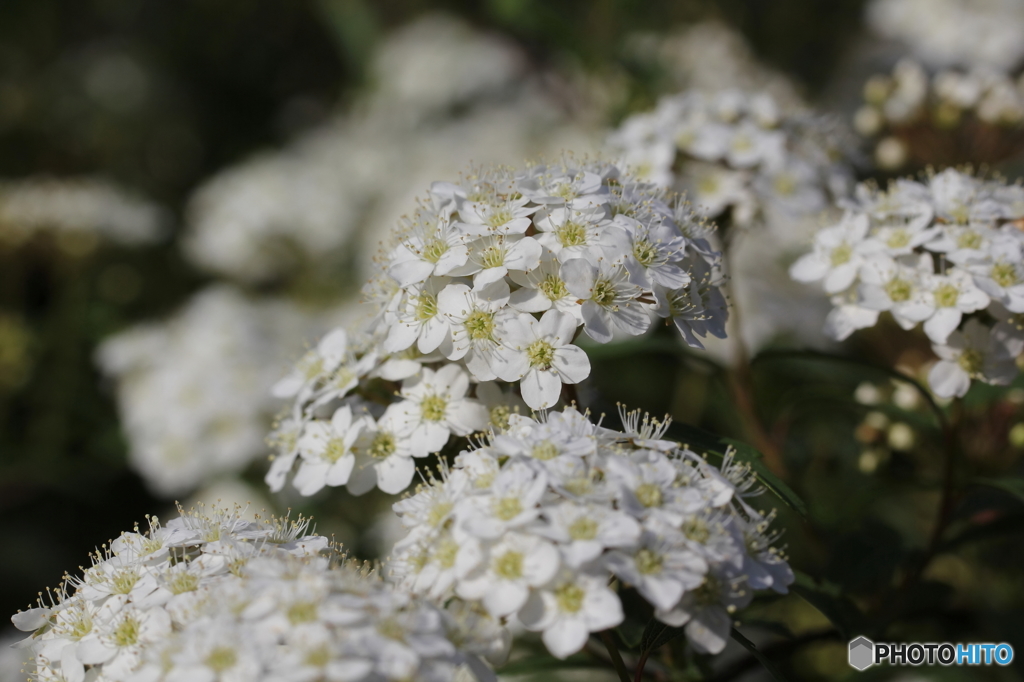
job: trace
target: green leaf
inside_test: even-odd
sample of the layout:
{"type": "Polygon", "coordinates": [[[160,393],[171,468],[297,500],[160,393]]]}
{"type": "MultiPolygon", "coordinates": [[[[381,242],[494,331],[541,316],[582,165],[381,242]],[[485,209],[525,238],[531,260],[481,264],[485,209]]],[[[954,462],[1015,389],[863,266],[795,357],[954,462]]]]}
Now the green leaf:
{"type": "Polygon", "coordinates": [[[1024,514],[1007,514],[986,523],[972,523],[958,534],[941,545],[939,551],[944,552],[950,551],[961,545],[1017,534],[1024,532],[1024,514]]]}
{"type": "Polygon", "coordinates": [[[640,644],[641,655],[648,655],[659,648],[663,645],[684,634],[684,629],[669,626],[655,619],[651,619],[643,633],[640,644]]]}
{"type": "Polygon", "coordinates": [[[753,642],[748,639],[737,630],[734,627],[731,631],[731,637],[745,648],[757,659],[776,682],[787,682],[786,678],[778,669],[773,662],[757,649],[753,642]]]}
{"type": "Polygon", "coordinates": [[[799,571],[795,571],[796,581],[790,586],[790,590],[801,597],[813,606],[827,618],[840,632],[845,638],[850,638],[852,633],[861,633],[865,631],[863,614],[859,610],[850,600],[843,595],[838,587],[833,584],[825,582],[818,583],[814,579],[799,571]]]}
{"type": "Polygon", "coordinates": [[[973,478],[972,484],[995,488],[1011,494],[1018,498],[1019,500],[1024,501],[1024,479],[1013,477],[1002,477],[998,478],[973,478]]]}
{"type": "Polygon", "coordinates": [[[497,672],[502,675],[521,675],[534,674],[559,669],[569,669],[606,668],[606,665],[587,656],[581,654],[577,654],[562,660],[557,659],[550,655],[538,656],[533,656],[529,658],[512,662],[498,669],[497,672]]]}

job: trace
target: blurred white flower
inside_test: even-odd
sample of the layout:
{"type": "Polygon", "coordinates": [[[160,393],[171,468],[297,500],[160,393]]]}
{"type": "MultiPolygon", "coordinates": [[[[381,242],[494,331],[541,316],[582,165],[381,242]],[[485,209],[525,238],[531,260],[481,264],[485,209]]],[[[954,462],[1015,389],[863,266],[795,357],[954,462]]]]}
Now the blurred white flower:
{"type": "Polygon", "coordinates": [[[130,463],[157,495],[172,496],[187,492],[215,475],[239,471],[268,451],[264,441],[271,418],[279,407],[269,391],[290,359],[300,350],[303,336],[312,335],[319,324],[287,300],[252,301],[229,287],[213,287],[199,293],[167,321],[139,325],[105,340],[96,353],[96,360],[103,372],[115,382],[117,402],[129,447],[130,463]]]}

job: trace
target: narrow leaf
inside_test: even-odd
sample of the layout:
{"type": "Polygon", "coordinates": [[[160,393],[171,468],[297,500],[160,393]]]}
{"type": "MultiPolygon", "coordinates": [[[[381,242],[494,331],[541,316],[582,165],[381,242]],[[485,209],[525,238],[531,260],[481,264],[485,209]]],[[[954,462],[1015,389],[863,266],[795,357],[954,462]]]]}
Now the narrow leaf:
{"type": "Polygon", "coordinates": [[[995,488],[1016,496],[1019,500],[1024,501],[1024,478],[1010,477],[1001,477],[999,478],[974,478],[971,482],[977,485],[985,486],[995,488]]]}
{"type": "Polygon", "coordinates": [[[663,645],[684,634],[684,629],[669,626],[655,619],[651,619],[644,631],[640,644],[641,655],[648,655],[659,648],[663,645]]]}
{"type": "Polygon", "coordinates": [[[757,659],[776,682],[787,682],[786,678],[778,669],[773,662],[766,657],[763,653],[759,651],[752,641],[751,641],[734,628],[731,631],[731,636],[735,640],[751,653],[757,659]]]}

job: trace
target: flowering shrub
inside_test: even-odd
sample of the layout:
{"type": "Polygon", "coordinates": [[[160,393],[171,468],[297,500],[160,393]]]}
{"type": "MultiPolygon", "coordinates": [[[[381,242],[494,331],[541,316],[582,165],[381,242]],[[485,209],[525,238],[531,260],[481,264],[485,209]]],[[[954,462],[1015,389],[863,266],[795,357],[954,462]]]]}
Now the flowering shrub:
{"type": "Polygon", "coordinates": [[[653,112],[632,115],[608,140],[612,149],[641,176],[658,185],[683,189],[705,217],[716,218],[728,212],[732,224],[745,226],[780,217],[784,218],[822,211],[832,198],[843,195],[850,175],[845,160],[839,161],[838,148],[846,139],[826,118],[784,112],[770,94],[739,90],[726,90],[712,94],[694,91],[661,99],[653,112]]]}
{"type": "Polygon", "coordinates": [[[1024,336],[1016,316],[1024,310],[1024,266],[1019,222],[1024,215],[1024,190],[1020,186],[984,180],[950,168],[921,182],[899,180],[885,191],[861,184],[842,221],[819,231],[813,251],[795,262],[790,272],[796,280],[821,283],[835,306],[827,322],[827,332],[840,341],[858,329],[875,326],[881,312],[888,312],[901,327],[909,330],[921,324],[940,360],[928,377],[934,391],[941,396],[964,396],[972,378],[995,384],[1006,384],[1018,373],[1014,360],[1024,349],[1024,336]]]}
{"type": "Polygon", "coordinates": [[[687,640],[698,652],[719,653],[728,641],[734,611],[750,603],[754,590],[771,589],[784,594],[794,577],[768,528],[774,514],[762,515],[744,500],[761,492],[748,467],[733,460],[729,452],[718,469],[686,447],[662,437],[668,426],[633,412],[624,416],[625,433],[592,424],[588,416],[571,407],[536,418],[515,415],[482,446],[460,453],[453,467],[394,506],[409,534],[397,543],[390,564],[392,574],[411,591],[444,601],[454,596],[478,604],[495,619],[515,615],[529,630],[540,631],[548,650],[561,659],[582,649],[591,633],[619,626],[624,618],[622,603],[609,581],[636,588],[660,622],[685,629],[687,640]]]}
{"type": "Polygon", "coordinates": [[[590,374],[589,357],[573,342],[581,330],[596,343],[645,333],[656,318],[674,326],[688,344],[701,349],[701,336],[725,336],[726,303],[719,289],[718,255],[704,237],[707,228],[678,196],[641,182],[608,163],[534,165],[520,173],[498,168],[466,178],[462,184],[435,183],[417,213],[405,222],[380,260],[383,273],[368,287],[381,309],[367,331],[351,334],[339,329],[325,336],[275,388],[278,396],[294,398],[294,406],[277,431],[278,454],[267,479],[273,490],[281,489],[297,457],[302,459],[292,484],[307,496],[327,486],[345,485],[356,495],[376,486],[392,494],[405,489],[413,479],[414,459],[441,450],[452,436],[466,436],[495,422],[489,406],[507,415],[509,400],[495,382],[516,385],[525,405],[536,410],[552,407],[563,397],[563,387],[577,384],[590,374]]]}
{"type": "Polygon", "coordinates": [[[50,602],[14,616],[16,627],[33,633],[25,643],[35,654],[34,678],[41,680],[135,682],[215,680],[450,680],[458,666],[466,664],[486,675],[488,670],[476,655],[503,655],[503,633],[494,621],[466,610],[447,612],[394,588],[367,570],[351,563],[325,537],[308,534],[308,520],[244,521],[236,512],[184,512],[163,526],[153,517],[147,532],[126,532],[94,555],[92,566],[49,593],[50,602]]]}

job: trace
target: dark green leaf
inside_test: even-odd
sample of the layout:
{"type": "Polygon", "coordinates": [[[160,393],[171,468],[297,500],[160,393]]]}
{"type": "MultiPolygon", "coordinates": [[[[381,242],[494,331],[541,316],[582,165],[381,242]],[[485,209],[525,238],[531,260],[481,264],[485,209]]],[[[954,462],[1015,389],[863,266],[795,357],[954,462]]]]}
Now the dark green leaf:
{"type": "Polygon", "coordinates": [[[745,648],[757,659],[776,682],[787,682],[786,678],[778,669],[773,662],[768,659],[763,653],[759,651],[752,641],[748,639],[733,627],[731,634],[732,638],[742,645],[745,648]]]}
{"type": "Polygon", "coordinates": [[[605,665],[587,656],[581,654],[577,654],[562,660],[557,659],[550,655],[540,656],[535,656],[525,659],[512,662],[498,669],[497,672],[502,675],[523,675],[540,673],[551,670],[564,669],[605,668],[605,665]]]}
{"type": "Polygon", "coordinates": [[[954,537],[943,544],[940,548],[940,552],[947,552],[961,545],[995,538],[999,538],[1024,532],[1024,514],[1007,514],[986,523],[973,523],[954,537]]]}
{"type": "Polygon", "coordinates": [[[671,627],[655,619],[651,619],[644,631],[641,640],[640,647],[642,655],[651,653],[670,641],[682,635],[684,632],[683,628],[671,627]]]}
{"type": "Polygon", "coordinates": [[[843,595],[837,586],[826,582],[819,583],[802,572],[795,571],[796,580],[790,589],[813,606],[827,618],[840,632],[844,637],[849,638],[852,633],[861,633],[865,631],[863,615],[855,605],[843,595]]]}
{"type": "Polygon", "coordinates": [[[1015,496],[1020,500],[1024,502],[1024,479],[1015,477],[1002,477],[998,478],[973,478],[972,483],[978,485],[996,488],[1015,496]]]}

